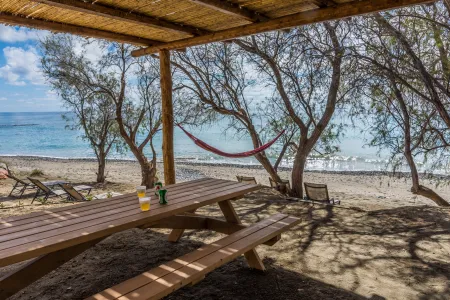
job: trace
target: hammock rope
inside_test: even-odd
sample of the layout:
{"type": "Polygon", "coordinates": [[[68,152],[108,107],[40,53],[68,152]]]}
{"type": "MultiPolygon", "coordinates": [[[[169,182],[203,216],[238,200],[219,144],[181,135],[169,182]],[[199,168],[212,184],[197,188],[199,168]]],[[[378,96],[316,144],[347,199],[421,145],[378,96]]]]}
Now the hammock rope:
{"type": "Polygon", "coordinates": [[[284,134],[285,130],[279,133],[276,138],[268,143],[250,151],[239,153],[230,153],[224,152],[207,144],[194,136],[186,130],[179,124],[176,124],[195,144],[201,148],[207,151],[211,152],[220,156],[231,158],[243,158],[253,156],[264,151],[269,148],[284,134]]]}

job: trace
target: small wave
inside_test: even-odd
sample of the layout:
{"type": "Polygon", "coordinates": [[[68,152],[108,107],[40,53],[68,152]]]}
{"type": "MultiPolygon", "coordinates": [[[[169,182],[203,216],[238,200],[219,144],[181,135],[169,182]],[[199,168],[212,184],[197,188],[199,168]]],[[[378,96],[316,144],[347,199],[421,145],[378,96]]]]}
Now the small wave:
{"type": "Polygon", "coordinates": [[[9,127],[26,127],[37,126],[40,124],[0,124],[0,127],[4,127],[2,128],[9,127]]]}

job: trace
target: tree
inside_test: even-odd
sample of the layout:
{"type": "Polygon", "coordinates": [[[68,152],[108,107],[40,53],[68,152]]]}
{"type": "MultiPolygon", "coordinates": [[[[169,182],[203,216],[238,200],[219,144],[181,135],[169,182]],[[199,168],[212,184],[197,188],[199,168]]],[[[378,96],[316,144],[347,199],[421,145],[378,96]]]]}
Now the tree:
{"type": "MultiPolygon", "coordinates": [[[[245,58],[241,50],[233,44],[210,44],[189,49],[186,53],[178,53],[173,63],[179,71],[184,80],[180,80],[180,87],[187,91],[191,98],[199,101],[198,109],[207,120],[214,120],[218,116],[229,117],[230,127],[239,133],[244,132],[249,133],[254,149],[263,145],[262,137],[266,128],[262,128],[256,123],[264,123],[266,109],[252,100],[248,95],[248,91],[257,84],[257,80],[250,74],[250,70],[245,66],[245,58]]],[[[276,169],[272,164],[264,150],[254,156],[269,174],[271,178],[277,182],[281,181],[276,169]]],[[[290,139],[285,137],[284,145],[289,145],[290,139]]],[[[285,151],[277,159],[277,167],[285,151]]],[[[276,134],[282,131],[281,127],[276,134]]]]}
{"type": "Polygon", "coordinates": [[[68,124],[67,128],[74,130],[83,130],[82,139],[88,141],[96,156],[98,164],[97,179],[97,183],[104,183],[106,178],[105,172],[106,164],[106,160],[112,148],[119,146],[118,142],[119,136],[114,119],[114,114],[115,108],[111,98],[97,92],[81,82],[76,78],[77,72],[83,72],[88,76],[95,78],[101,76],[95,69],[90,66],[91,64],[83,55],[74,53],[75,43],[81,40],[61,35],[50,35],[40,43],[43,51],[42,64],[44,74],[54,90],[56,90],[69,112],[63,115],[68,124]]]}
{"type": "MultiPolygon", "coordinates": [[[[137,59],[131,57],[132,46],[116,43],[98,42],[98,46],[106,53],[95,61],[86,61],[84,50],[81,55],[76,55],[74,50],[80,47],[85,50],[86,44],[79,44],[75,47],[73,37],[57,35],[54,39],[56,48],[60,45],[66,43],[70,46],[64,47],[64,51],[46,53],[45,58],[52,72],[67,81],[67,85],[72,88],[77,87],[82,91],[88,91],[98,99],[107,100],[107,107],[113,110],[113,117],[124,146],[131,151],[141,167],[141,184],[153,188],[157,171],[156,158],[156,153],[153,143],[154,138],[161,128],[161,119],[159,79],[159,69],[157,60],[147,58],[137,59]],[[150,159],[145,151],[147,145],[150,145],[150,159]]],[[[183,123],[184,111],[180,110],[176,112],[183,123]]]]}
{"type": "Polygon", "coordinates": [[[345,22],[334,22],[308,26],[291,30],[289,33],[281,32],[262,34],[234,42],[248,53],[247,57],[249,62],[256,66],[259,76],[263,76],[267,84],[273,87],[275,92],[271,100],[272,108],[280,111],[282,116],[287,116],[298,131],[294,138],[296,142],[289,144],[294,148],[295,154],[293,165],[292,178],[293,196],[303,197],[303,175],[309,155],[314,151],[321,153],[337,150],[332,146],[339,136],[340,130],[339,124],[333,124],[332,118],[338,108],[341,108],[356,86],[355,82],[351,82],[352,61],[344,59],[346,42],[349,33],[349,29],[345,22]],[[321,151],[321,147],[326,151],[321,151]]]}
{"type": "Polygon", "coordinates": [[[371,145],[389,149],[391,153],[391,164],[395,167],[407,162],[411,172],[412,184],[411,192],[429,198],[439,205],[448,206],[448,202],[430,189],[421,185],[417,165],[419,163],[427,163],[431,169],[441,166],[447,167],[449,131],[448,116],[448,89],[449,85],[448,66],[448,43],[444,42],[449,32],[445,24],[450,16],[442,13],[440,4],[405,9],[383,15],[377,14],[372,18],[358,18],[354,20],[355,44],[354,51],[363,71],[360,76],[367,77],[364,97],[372,99],[372,107],[361,117],[374,121],[370,126],[373,137],[371,145]]]}

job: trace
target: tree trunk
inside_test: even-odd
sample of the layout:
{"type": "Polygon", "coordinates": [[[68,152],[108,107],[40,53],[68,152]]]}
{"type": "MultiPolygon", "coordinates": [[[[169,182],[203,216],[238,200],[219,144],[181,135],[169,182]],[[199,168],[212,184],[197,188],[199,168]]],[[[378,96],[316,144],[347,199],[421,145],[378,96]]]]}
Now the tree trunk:
{"type": "Polygon", "coordinates": [[[411,171],[412,181],[413,186],[411,188],[411,193],[425,197],[435,202],[439,206],[450,207],[450,203],[448,202],[432,190],[426,187],[419,184],[419,177],[417,169],[409,147],[404,147],[406,148],[405,155],[406,158],[411,171]]]}
{"type": "Polygon", "coordinates": [[[100,147],[96,152],[98,167],[97,174],[96,172],[97,176],[96,182],[99,183],[104,183],[106,179],[105,173],[106,165],[106,156],[107,156],[104,152],[104,150],[100,147]]]}
{"type": "Polygon", "coordinates": [[[450,203],[448,202],[432,190],[424,186],[419,185],[419,188],[416,190],[415,191],[413,187],[412,190],[413,194],[416,194],[427,198],[433,201],[439,206],[446,207],[450,207],[450,203]]]}
{"type": "Polygon", "coordinates": [[[97,179],[97,183],[104,183],[106,179],[105,172],[106,164],[106,160],[104,157],[103,159],[99,159],[98,164],[97,179]]]}
{"type": "Polygon", "coordinates": [[[299,149],[296,154],[294,161],[292,173],[292,187],[291,196],[301,198],[303,198],[304,194],[303,186],[304,170],[306,166],[307,160],[307,155],[309,155],[304,152],[304,150],[299,148],[299,149]]]}
{"type": "Polygon", "coordinates": [[[146,163],[148,164],[141,165],[141,171],[142,179],[141,184],[142,186],[146,186],[148,188],[153,188],[155,184],[155,178],[157,170],[156,168],[151,165],[153,164],[146,163]]]}

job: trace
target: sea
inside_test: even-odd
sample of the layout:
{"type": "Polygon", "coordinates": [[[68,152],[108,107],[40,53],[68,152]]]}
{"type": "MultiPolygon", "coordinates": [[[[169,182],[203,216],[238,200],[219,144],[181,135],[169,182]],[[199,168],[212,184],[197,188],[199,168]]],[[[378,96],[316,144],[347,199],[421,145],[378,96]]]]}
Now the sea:
{"type": "MultiPolygon", "coordinates": [[[[0,112],[0,156],[29,156],[72,159],[96,158],[87,141],[81,139],[81,132],[67,129],[67,123],[62,117],[62,112],[0,112]]],[[[376,149],[365,146],[368,137],[363,136],[359,129],[351,129],[339,142],[341,151],[334,155],[326,157],[313,156],[308,160],[307,169],[312,170],[337,171],[387,171],[387,155],[383,155],[376,149]]],[[[207,143],[226,152],[236,153],[252,150],[253,146],[249,137],[226,129],[228,124],[225,119],[212,125],[200,127],[187,127],[188,131],[207,143]]],[[[192,163],[212,164],[259,165],[258,161],[253,157],[242,159],[233,159],[221,157],[206,151],[195,145],[179,128],[175,128],[174,147],[176,160],[192,163]]],[[[127,150],[125,153],[111,153],[109,159],[133,160],[133,155],[127,150]]],[[[275,161],[280,145],[275,144],[267,153],[271,160],[275,161]]],[[[161,159],[161,132],[155,138],[154,144],[157,150],[158,159],[161,159]]],[[[287,157],[281,162],[281,167],[292,168],[292,157],[287,157]]]]}

